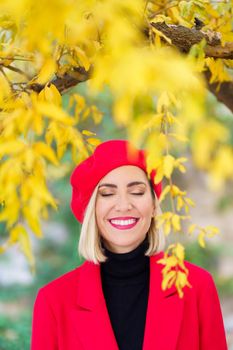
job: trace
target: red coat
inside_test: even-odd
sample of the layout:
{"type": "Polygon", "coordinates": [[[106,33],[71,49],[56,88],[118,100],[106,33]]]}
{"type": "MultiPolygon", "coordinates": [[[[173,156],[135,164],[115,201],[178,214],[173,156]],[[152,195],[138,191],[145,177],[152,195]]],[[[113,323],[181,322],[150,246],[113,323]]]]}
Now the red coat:
{"type": "MultiPolygon", "coordinates": [[[[51,282],[39,290],[35,303],[33,317],[31,350],[119,350],[116,341],[108,314],[101,283],[100,266],[86,261],[80,266],[51,282]]],[[[180,299],[174,287],[164,292],[161,288],[161,270],[163,266],[155,262],[163,256],[162,252],[150,257],[150,286],[143,350],[227,350],[224,328],[218,295],[211,275],[203,269],[190,263],[186,262],[189,272],[189,278],[192,288],[185,288],[184,298],[180,299]]]]}

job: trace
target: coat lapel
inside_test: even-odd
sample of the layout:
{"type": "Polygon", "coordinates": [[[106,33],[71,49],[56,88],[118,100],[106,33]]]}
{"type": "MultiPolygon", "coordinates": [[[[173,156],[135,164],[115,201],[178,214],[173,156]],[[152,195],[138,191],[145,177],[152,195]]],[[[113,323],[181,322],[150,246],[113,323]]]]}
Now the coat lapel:
{"type": "Polygon", "coordinates": [[[183,313],[184,298],[180,299],[174,285],[169,289],[165,291],[162,291],[161,286],[162,277],[161,270],[164,267],[156,262],[163,257],[163,251],[149,258],[150,260],[150,288],[148,302],[147,313],[144,337],[143,350],[153,350],[156,348],[162,350],[174,350],[176,349],[183,313]]]}
{"type": "Polygon", "coordinates": [[[79,270],[77,296],[77,308],[71,312],[72,321],[76,328],[76,334],[80,350],[108,350],[119,350],[111,324],[102,288],[100,269],[100,266],[90,262],[86,261],[79,270]],[[80,343],[82,347],[80,349],[80,343]]]}
{"type": "MultiPolygon", "coordinates": [[[[77,308],[71,312],[72,321],[76,328],[76,335],[82,347],[80,350],[119,350],[109,316],[102,288],[100,270],[100,266],[90,262],[86,261],[79,269],[77,299],[77,308]]],[[[166,291],[162,291],[161,286],[162,274],[161,276],[162,265],[156,263],[163,256],[162,252],[150,257],[150,288],[148,302],[147,313],[144,337],[143,350],[153,350],[156,348],[162,350],[175,350],[178,338],[183,312],[183,299],[179,298],[174,286],[166,291]]]]}

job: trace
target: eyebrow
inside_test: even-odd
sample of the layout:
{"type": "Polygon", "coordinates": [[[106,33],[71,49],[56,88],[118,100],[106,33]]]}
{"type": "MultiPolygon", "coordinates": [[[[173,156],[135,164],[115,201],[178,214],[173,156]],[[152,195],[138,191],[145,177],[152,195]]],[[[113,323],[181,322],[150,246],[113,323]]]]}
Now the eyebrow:
{"type": "MultiPolygon", "coordinates": [[[[127,184],[127,188],[137,185],[141,185],[142,184],[146,186],[146,183],[139,181],[135,181],[131,182],[127,184]]],[[[104,183],[100,185],[99,186],[98,188],[104,187],[104,186],[112,188],[117,188],[117,185],[109,183],[104,183]]]]}

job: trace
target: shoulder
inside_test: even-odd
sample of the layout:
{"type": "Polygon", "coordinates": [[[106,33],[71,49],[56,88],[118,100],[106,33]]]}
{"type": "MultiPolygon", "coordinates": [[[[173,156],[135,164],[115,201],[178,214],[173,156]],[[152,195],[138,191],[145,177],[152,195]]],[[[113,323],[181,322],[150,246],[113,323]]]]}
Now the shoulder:
{"type": "Polygon", "coordinates": [[[185,260],[184,263],[189,272],[189,276],[194,280],[198,280],[198,281],[202,282],[206,280],[211,280],[212,278],[212,276],[210,272],[204,268],[193,263],[185,260]]]}
{"type": "Polygon", "coordinates": [[[196,292],[198,296],[204,299],[206,295],[209,298],[215,296],[216,299],[218,294],[214,279],[211,273],[205,269],[199,266],[187,261],[185,261],[185,266],[187,267],[188,271],[188,280],[192,287],[196,292]]]}
{"type": "Polygon", "coordinates": [[[70,293],[76,288],[77,288],[79,277],[80,271],[84,268],[86,264],[85,261],[82,265],[78,266],[72,270],[69,271],[52,280],[46,284],[40,287],[39,291],[38,289],[38,294],[49,297],[52,295],[53,296],[59,297],[59,295],[66,295],[70,293]]]}

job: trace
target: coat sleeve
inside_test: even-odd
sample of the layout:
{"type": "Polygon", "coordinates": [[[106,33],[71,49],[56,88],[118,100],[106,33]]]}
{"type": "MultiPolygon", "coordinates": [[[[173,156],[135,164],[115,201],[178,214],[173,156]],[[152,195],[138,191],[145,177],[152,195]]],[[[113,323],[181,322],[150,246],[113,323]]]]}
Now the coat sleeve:
{"type": "Polygon", "coordinates": [[[57,350],[58,348],[57,340],[56,323],[55,314],[54,316],[53,311],[47,299],[43,287],[38,293],[34,305],[33,312],[32,327],[31,346],[31,350],[57,350]]]}
{"type": "Polygon", "coordinates": [[[200,336],[200,350],[227,350],[227,347],[225,333],[223,319],[218,295],[217,290],[212,277],[208,272],[202,282],[202,287],[200,292],[199,305],[199,316],[200,320],[199,324],[200,326],[199,332],[200,336]]]}

